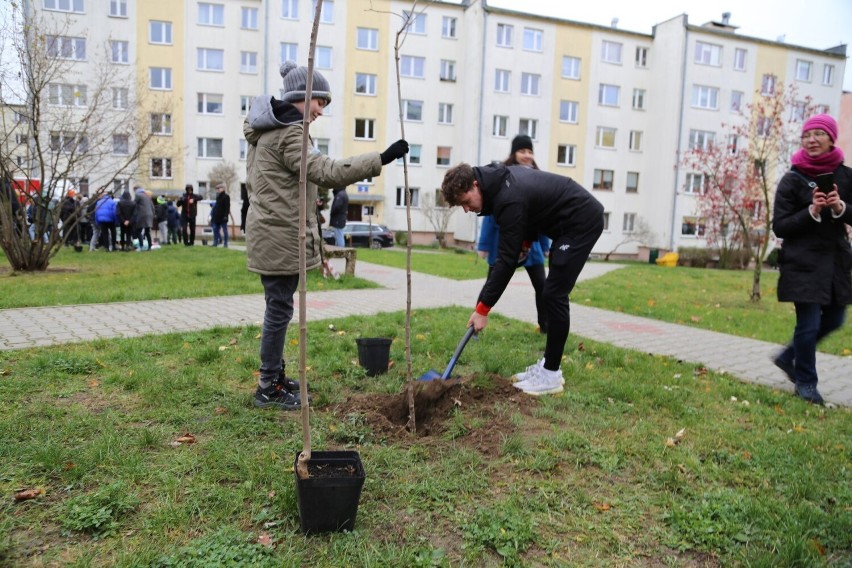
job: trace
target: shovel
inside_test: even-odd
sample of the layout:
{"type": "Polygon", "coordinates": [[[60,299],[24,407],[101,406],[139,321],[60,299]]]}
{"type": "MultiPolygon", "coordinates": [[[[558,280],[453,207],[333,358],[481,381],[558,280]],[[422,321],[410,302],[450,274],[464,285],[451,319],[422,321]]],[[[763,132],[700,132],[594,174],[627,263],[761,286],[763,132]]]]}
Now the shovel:
{"type": "Polygon", "coordinates": [[[431,381],[437,379],[445,380],[449,377],[453,370],[461,353],[470,339],[475,333],[474,327],[470,326],[458,345],[445,371],[441,374],[434,370],[430,370],[417,379],[420,381],[431,381]]]}

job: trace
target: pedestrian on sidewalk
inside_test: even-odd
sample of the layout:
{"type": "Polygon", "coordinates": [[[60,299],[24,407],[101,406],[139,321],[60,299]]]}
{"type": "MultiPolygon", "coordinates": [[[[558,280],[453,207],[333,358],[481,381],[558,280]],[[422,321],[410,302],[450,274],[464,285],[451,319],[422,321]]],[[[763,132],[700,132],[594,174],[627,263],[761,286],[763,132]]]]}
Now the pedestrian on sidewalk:
{"type": "Polygon", "coordinates": [[[194,193],[194,187],[190,184],[186,184],[185,189],[185,194],[178,199],[177,204],[181,212],[181,226],[183,241],[185,246],[194,246],[196,227],[197,208],[198,198],[194,193]]]}
{"type": "MultiPolygon", "coordinates": [[[[308,69],[288,60],[279,69],[284,82],[281,101],[269,95],[256,96],[244,124],[244,133],[248,144],[246,183],[251,204],[246,219],[246,249],[248,270],[259,274],[264,288],[266,303],[260,345],[260,376],[253,403],[258,408],[274,407],[286,410],[296,410],[302,405],[297,392],[298,382],[286,378],[283,361],[285,335],[294,310],[293,297],[299,282],[299,183],[304,115],[311,122],[320,117],[331,99],[329,82],[319,72],[313,72],[312,99],[305,100],[308,69]]],[[[344,186],[381,173],[382,167],[403,156],[408,150],[407,142],[399,139],[382,153],[370,152],[342,160],[335,160],[312,148],[307,153],[307,203],[311,213],[317,198],[317,184],[334,187],[344,186]]],[[[306,265],[309,270],[319,267],[321,239],[314,214],[307,216],[306,265]]]]}
{"type": "Polygon", "coordinates": [[[346,225],[348,213],[349,198],[345,187],[333,188],[333,197],[330,209],[330,214],[329,224],[333,230],[335,241],[335,246],[340,247],[345,247],[344,233],[344,229],[346,225]]]}
{"type": "Polygon", "coordinates": [[[830,115],[820,114],[810,118],[804,123],[801,139],[802,147],[792,156],[792,168],[780,181],[775,195],[772,228],[776,236],[783,240],[778,258],[780,273],[777,289],[779,302],[794,302],[796,322],[791,342],[774,359],[775,365],[782,369],[795,386],[795,394],[808,401],[820,405],[824,402],[817,388],[816,349],[818,342],[843,325],[847,305],[852,303],[852,251],[849,240],[848,225],[852,225],[852,169],[843,165],[844,153],[835,144],[838,133],[837,123],[830,115]],[[830,174],[829,183],[821,183],[819,175],[830,174]]]}
{"type": "MultiPolygon", "coordinates": [[[[540,333],[547,334],[547,323],[546,308],[543,301],[543,290],[546,276],[545,271],[545,260],[549,254],[550,248],[550,239],[542,234],[532,241],[527,258],[522,262],[534,289],[538,324],[540,333]]],[[[496,261],[499,246],[500,230],[492,215],[483,215],[482,219],[480,233],[477,245],[477,249],[481,258],[486,259],[489,266],[488,272],[489,276],[496,261]]],[[[513,139],[509,157],[502,163],[507,166],[518,165],[539,169],[534,159],[532,139],[526,135],[518,135],[513,139]]]]}
{"type": "Polygon", "coordinates": [[[475,167],[462,163],[447,171],[442,184],[443,197],[449,206],[461,206],[465,211],[493,216],[501,231],[497,260],[481,291],[474,311],[467,322],[479,332],[487,326],[489,313],[504,292],[522,256],[527,254],[532,241],[540,233],[552,239],[549,269],[543,292],[543,300],[547,315],[548,330],[544,358],[515,375],[518,388],[532,396],[562,392],[564,380],[560,365],[570,328],[569,295],[596,242],[603,230],[603,206],[585,189],[570,178],[522,166],[506,166],[499,164],[475,167]]]}
{"type": "Polygon", "coordinates": [[[221,242],[224,248],[228,248],[229,237],[228,232],[228,221],[230,214],[230,198],[223,184],[218,184],[216,187],[217,195],[214,207],[211,216],[211,222],[214,236],[213,245],[215,248],[221,242]]]}

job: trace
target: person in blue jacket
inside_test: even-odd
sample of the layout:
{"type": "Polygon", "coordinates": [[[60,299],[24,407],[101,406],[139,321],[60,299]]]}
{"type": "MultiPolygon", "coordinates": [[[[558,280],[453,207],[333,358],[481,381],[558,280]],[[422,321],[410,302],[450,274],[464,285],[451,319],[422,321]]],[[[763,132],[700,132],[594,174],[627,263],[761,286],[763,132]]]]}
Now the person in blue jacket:
{"type": "MultiPolygon", "coordinates": [[[[547,315],[542,296],[546,277],[544,263],[549,254],[551,241],[547,236],[539,235],[538,239],[532,242],[523,265],[528,274],[534,289],[539,330],[542,334],[547,334],[547,315]]],[[[488,275],[490,275],[497,258],[497,253],[500,233],[499,228],[492,215],[483,216],[477,248],[481,258],[486,259],[489,266],[488,275]]],[[[528,135],[518,135],[513,140],[509,157],[502,163],[507,166],[514,165],[522,165],[535,169],[539,169],[535,161],[532,140],[528,135]]]]}

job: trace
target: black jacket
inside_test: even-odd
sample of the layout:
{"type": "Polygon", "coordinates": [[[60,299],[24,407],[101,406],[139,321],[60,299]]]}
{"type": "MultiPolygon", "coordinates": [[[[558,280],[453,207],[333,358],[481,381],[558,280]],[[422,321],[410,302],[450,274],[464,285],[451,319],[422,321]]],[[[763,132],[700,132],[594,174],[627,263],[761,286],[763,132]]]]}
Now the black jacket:
{"type": "Polygon", "coordinates": [[[227,192],[223,191],[218,193],[212,214],[212,222],[219,224],[227,224],[230,212],[230,197],[227,192]]]}
{"type": "Polygon", "coordinates": [[[337,188],[333,190],[333,201],[330,210],[330,219],[329,223],[331,227],[338,228],[340,229],[346,226],[349,200],[348,195],[344,188],[337,188]]]}
{"type": "Polygon", "coordinates": [[[812,189],[809,178],[794,169],[784,175],[777,188],[774,203],[772,227],[774,234],[783,240],[779,254],[779,264],[780,274],[777,291],[778,300],[784,302],[818,303],[822,305],[837,304],[852,304],[852,252],[847,231],[847,224],[852,225],[852,169],[842,165],[833,174],[841,198],[846,204],[845,213],[839,218],[835,219],[828,208],[823,209],[820,222],[815,222],[808,209],[812,201],[812,189]]]}
{"type": "Polygon", "coordinates": [[[473,168],[482,193],[483,205],[481,215],[492,215],[500,228],[500,236],[497,259],[480,295],[480,299],[486,306],[494,306],[514,274],[524,241],[533,242],[542,234],[555,241],[561,236],[583,233],[594,227],[602,224],[604,208],[591,193],[570,178],[522,166],[505,166],[499,163],[473,168]]]}

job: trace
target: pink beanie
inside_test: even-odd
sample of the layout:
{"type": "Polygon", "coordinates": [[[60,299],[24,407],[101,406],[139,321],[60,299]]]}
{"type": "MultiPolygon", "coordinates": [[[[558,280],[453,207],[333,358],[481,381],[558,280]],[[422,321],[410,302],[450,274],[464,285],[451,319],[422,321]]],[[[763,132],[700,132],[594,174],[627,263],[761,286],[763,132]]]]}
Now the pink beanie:
{"type": "Polygon", "coordinates": [[[818,114],[820,115],[815,115],[808,119],[804,124],[802,131],[803,134],[809,130],[820,129],[829,134],[832,142],[836,141],[838,133],[838,127],[834,118],[826,114],[818,114]]]}

